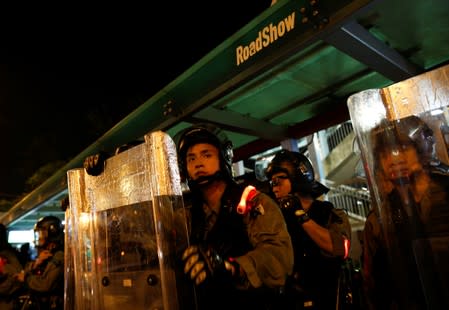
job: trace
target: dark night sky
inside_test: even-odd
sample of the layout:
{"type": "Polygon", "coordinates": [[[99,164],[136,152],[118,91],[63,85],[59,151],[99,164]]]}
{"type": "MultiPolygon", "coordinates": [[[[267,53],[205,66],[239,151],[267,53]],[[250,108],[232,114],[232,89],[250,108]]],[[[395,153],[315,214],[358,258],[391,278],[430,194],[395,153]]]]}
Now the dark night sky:
{"type": "Polygon", "coordinates": [[[185,2],[153,5],[155,8],[135,7],[116,7],[111,10],[83,8],[77,12],[63,8],[55,8],[45,13],[29,12],[10,22],[0,41],[0,130],[2,172],[0,174],[0,198],[9,195],[19,195],[27,191],[26,180],[40,167],[49,162],[58,160],[69,161],[127,115],[268,7],[271,1],[230,1],[219,3],[212,1],[206,4],[185,2]]]}

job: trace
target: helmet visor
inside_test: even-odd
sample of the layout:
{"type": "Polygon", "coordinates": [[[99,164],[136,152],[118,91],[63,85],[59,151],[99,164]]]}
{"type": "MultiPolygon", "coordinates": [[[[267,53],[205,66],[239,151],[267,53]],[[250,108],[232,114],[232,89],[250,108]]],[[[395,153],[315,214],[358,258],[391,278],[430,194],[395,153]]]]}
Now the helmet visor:
{"type": "Polygon", "coordinates": [[[48,231],[44,229],[38,229],[34,231],[34,243],[36,247],[43,246],[44,246],[46,241],[48,237],[48,231]]]}

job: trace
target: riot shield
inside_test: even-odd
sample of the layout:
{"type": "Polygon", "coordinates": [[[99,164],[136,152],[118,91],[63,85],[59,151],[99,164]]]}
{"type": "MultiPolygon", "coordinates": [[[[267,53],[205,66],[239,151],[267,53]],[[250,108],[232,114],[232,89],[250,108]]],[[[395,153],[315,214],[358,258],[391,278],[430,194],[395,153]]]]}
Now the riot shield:
{"type": "Polygon", "coordinates": [[[158,131],[145,135],[145,142],[112,157],[106,161],[104,171],[98,176],[88,175],[84,169],[75,169],[68,171],[68,177],[70,208],[70,216],[66,219],[70,228],[67,248],[73,257],[72,262],[73,268],[67,269],[67,278],[74,277],[74,309],[189,309],[194,308],[193,287],[185,281],[182,272],[182,267],[179,263],[180,253],[187,245],[187,228],[175,147],[171,138],[165,133],[158,131]]]}
{"type": "MultiPolygon", "coordinates": [[[[449,93],[449,65],[392,85],[382,89],[371,89],[352,95],[348,100],[349,111],[359,146],[373,202],[388,255],[389,269],[382,272],[391,273],[393,301],[399,309],[449,309],[449,163],[447,138],[449,93]]],[[[374,240],[365,240],[366,244],[374,240]]]]}
{"type": "Polygon", "coordinates": [[[65,269],[64,276],[64,310],[75,310],[75,282],[74,275],[75,277],[74,262],[74,249],[73,247],[75,243],[73,239],[74,236],[72,231],[73,225],[73,218],[72,213],[70,208],[67,208],[65,212],[65,217],[66,221],[64,229],[65,230],[64,239],[64,265],[65,269]]]}

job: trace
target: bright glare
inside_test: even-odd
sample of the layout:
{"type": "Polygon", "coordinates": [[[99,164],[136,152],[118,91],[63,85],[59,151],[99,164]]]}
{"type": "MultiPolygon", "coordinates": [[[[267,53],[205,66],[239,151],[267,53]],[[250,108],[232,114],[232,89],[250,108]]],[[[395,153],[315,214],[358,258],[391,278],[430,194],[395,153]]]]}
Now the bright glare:
{"type": "Polygon", "coordinates": [[[431,110],[430,113],[430,115],[435,116],[439,115],[444,113],[444,111],[440,109],[434,109],[436,110],[431,110]]]}
{"type": "Polygon", "coordinates": [[[33,245],[34,239],[34,232],[31,228],[31,230],[19,231],[9,231],[8,238],[8,242],[14,244],[20,244],[28,242],[33,245]]]}
{"type": "Polygon", "coordinates": [[[386,110],[381,97],[379,89],[369,89],[357,93],[350,96],[347,102],[350,113],[352,123],[356,132],[359,131],[363,133],[369,132],[373,128],[378,124],[379,124],[382,119],[386,118],[386,110]]]}
{"type": "Polygon", "coordinates": [[[85,229],[88,227],[90,220],[90,214],[88,213],[82,212],[80,215],[80,223],[84,230],[85,229]]]}

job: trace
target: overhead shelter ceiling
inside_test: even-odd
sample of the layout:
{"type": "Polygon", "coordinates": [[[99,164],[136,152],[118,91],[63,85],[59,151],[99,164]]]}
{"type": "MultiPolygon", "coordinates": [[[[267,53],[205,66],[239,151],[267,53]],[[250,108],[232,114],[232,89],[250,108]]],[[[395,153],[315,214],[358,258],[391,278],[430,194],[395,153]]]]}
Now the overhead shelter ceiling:
{"type": "Polygon", "coordinates": [[[112,152],[117,146],[140,137],[151,131],[162,130],[172,135],[194,122],[209,121],[222,126],[234,143],[236,160],[244,159],[278,145],[283,140],[293,138],[298,139],[317,131],[340,123],[349,119],[346,101],[349,95],[370,88],[380,88],[447,64],[449,58],[449,2],[445,0],[423,1],[390,0],[386,1],[350,0],[297,1],[280,0],[204,57],[120,122],[14,207],[0,219],[12,229],[30,228],[40,216],[50,213],[54,214],[55,202],[66,194],[66,173],[69,169],[81,167],[85,157],[101,150],[112,152]]]}

